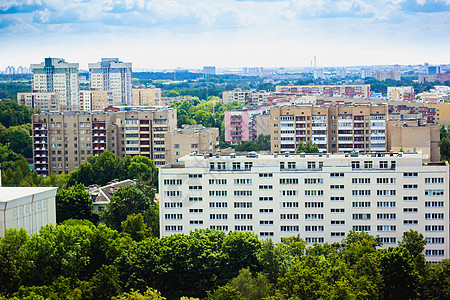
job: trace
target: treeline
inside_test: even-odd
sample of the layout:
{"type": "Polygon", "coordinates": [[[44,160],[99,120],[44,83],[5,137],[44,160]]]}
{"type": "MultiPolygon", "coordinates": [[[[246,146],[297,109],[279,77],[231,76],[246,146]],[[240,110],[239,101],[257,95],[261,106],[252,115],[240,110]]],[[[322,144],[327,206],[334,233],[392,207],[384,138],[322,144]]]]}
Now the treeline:
{"type": "MultiPolygon", "coordinates": [[[[17,100],[17,93],[22,92],[31,92],[32,88],[31,85],[31,81],[30,83],[20,82],[0,82],[0,100],[5,99],[11,99],[15,101],[17,100]]],[[[28,77],[32,77],[29,74],[28,77]]]]}
{"type": "Polygon", "coordinates": [[[285,239],[280,243],[274,244],[270,239],[261,240],[252,232],[225,232],[212,230],[195,230],[188,235],[176,234],[161,238],[132,238],[136,231],[128,224],[128,231],[119,232],[103,225],[95,226],[87,221],[69,220],[59,225],[43,227],[38,235],[28,236],[24,230],[7,230],[5,237],[0,239],[0,290],[4,299],[112,299],[166,299],[194,299],[189,297],[214,300],[225,299],[268,299],[272,300],[307,299],[448,299],[450,295],[450,261],[447,259],[435,264],[426,264],[423,253],[425,242],[423,236],[414,231],[406,232],[398,247],[376,250],[381,245],[378,239],[366,233],[350,231],[342,241],[331,244],[317,244],[307,247],[305,241],[297,236],[285,239]]]}

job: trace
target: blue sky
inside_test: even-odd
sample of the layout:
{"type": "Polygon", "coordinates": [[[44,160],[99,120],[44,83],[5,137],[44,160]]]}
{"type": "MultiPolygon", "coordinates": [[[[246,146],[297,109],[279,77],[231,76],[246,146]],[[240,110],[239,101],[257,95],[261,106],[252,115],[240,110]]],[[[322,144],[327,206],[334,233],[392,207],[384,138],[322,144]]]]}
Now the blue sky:
{"type": "Polygon", "coordinates": [[[308,66],[315,54],[319,66],[364,65],[389,64],[450,63],[450,0],[237,0],[0,0],[0,70],[9,65],[26,65],[43,61],[44,57],[61,57],[70,62],[79,62],[82,69],[87,69],[87,62],[97,62],[102,57],[118,57],[124,61],[132,61],[135,68],[200,68],[204,65],[215,65],[219,67],[261,66],[308,66]]]}

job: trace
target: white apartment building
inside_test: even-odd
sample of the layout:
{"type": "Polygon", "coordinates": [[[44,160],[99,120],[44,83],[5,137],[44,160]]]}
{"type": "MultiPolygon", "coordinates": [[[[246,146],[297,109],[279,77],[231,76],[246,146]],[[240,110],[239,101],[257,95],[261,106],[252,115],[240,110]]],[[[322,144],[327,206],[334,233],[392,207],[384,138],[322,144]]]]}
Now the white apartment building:
{"type": "Polygon", "coordinates": [[[117,58],[102,58],[101,62],[88,64],[89,72],[90,88],[93,90],[111,90],[113,94],[113,105],[118,105],[125,104],[132,105],[132,63],[123,63],[117,58]]]}
{"type": "Polygon", "coordinates": [[[176,233],[189,233],[192,229],[209,228],[227,231],[252,231],[262,238],[270,238],[277,242],[283,238],[299,234],[308,244],[340,241],[351,230],[364,231],[381,238],[384,247],[397,246],[404,232],[413,229],[423,234],[427,241],[425,252],[427,261],[437,261],[449,257],[449,218],[448,214],[449,172],[448,162],[423,164],[422,152],[411,153],[329,154],[261,155],[252,152],[245,156],[233,154],[209,157],[201,155],[186,156],[180,159],[181,164],[168,165],[160,169],[159,181],[160,201],[160,235],[166,236],[176,233]]]}
{"type": "Polygon", "coordinates": [[[32,87],[34,92],[55,92],[58,94],[59,108],[61,110],[77,110],[79,107],[79,80],[78,75],[79,63],[67,63],[64,59],[58,58],[45,58],[45,62],[38,64],[31,64],[30,67],[33,75],[32,80],[32,87]]]}

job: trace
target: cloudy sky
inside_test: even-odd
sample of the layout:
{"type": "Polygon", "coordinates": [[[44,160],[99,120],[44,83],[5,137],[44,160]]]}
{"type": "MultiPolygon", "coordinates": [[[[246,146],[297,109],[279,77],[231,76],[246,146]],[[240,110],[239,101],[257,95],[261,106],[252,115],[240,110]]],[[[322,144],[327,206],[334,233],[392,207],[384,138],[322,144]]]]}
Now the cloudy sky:
{"type": "Polygon", "coordinates": [[[102,57],[119,57],[122,61],[133,62],[133,67],[159,69],[180,67],[189,68],[200,68],[204,65],[215,65],[219,67],[260,66],[266,67],[283,66],[309,66],[313,56],[317,56],[318,66],[327,66],[393,64],[450,63],[450,0],[203,0],[0,0],[0,70],[9,65],[25,65],[42,62],[44,57],[61,57],[70,62],[79,62],[82,69],[87,69],[87,62],[97,62],[102,57]]]}

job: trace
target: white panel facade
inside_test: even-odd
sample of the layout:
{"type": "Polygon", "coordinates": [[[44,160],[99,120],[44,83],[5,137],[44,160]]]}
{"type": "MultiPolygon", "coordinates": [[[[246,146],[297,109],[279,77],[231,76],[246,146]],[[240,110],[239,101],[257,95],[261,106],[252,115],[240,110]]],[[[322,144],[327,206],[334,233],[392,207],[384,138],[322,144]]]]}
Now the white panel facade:
{"type": "Polygon", "coordinates": [[[448,221],[449,172],[447,163],[422,164],[422,154],[376,154],[364,155],[351,154],[281,155],[260,155],[251,157],[230,155],[213,157],[195,156],[185,156],[179,160],[185,164],[160,168],[160,234],[165,236],[175,233],[187,233],[198,228],[212,228],[228,231],[253,231],[262,238],[271,238],[278,243],[282,238],[300,234],[309,244],[340,241],[352,229],[380,236],[384,247],[397,246],[404,232],[413,229],[423,234],[428,241],[426,248],[427,261],[437,261],[448,257],[448,221]]]}

